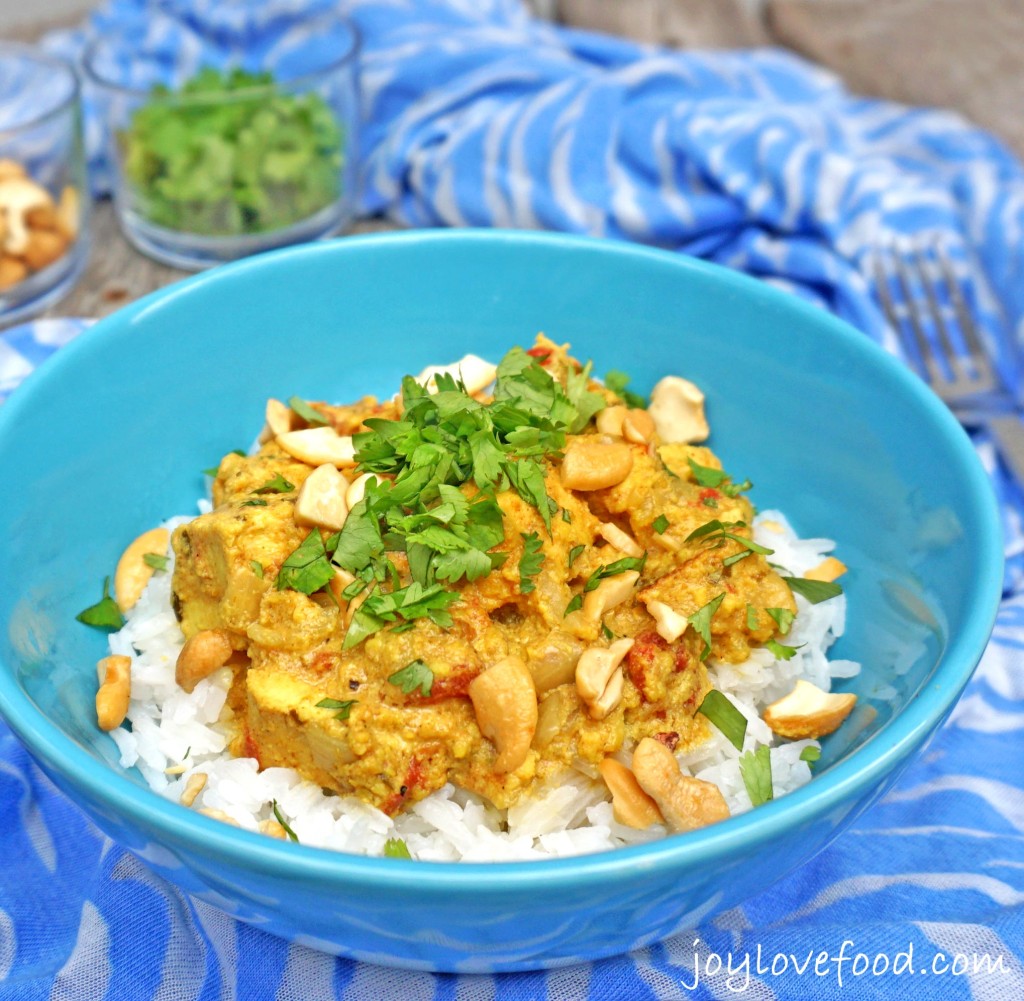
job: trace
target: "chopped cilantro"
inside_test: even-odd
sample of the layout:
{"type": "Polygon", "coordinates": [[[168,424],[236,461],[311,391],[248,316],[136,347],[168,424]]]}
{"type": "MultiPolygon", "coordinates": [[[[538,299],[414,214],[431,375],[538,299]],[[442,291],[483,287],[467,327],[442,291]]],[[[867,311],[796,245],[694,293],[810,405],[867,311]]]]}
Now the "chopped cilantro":
{"type": "Polygon", "coordinates": [[[250,566],[255,576],[260,579],[264,579],[264,567],[259,561],[251,560],[250,562],[250,566]]]}
{"type": "Polygon", "coordinates": [[[142,558],[145,565],[157,571],[166,571],[169,564],[169,556],[153,553],[145,553],[142,558]]]}
{"type": "Polygon", "coordinates": [[[572,520],[571,513],[566,508],[563,508],[561,512],[562,521],[570,525],[572,520]]]}
{"type": "Polygon", "coordinates": [[[338,710],[333,718],[339,720],[348,720],[352,706],[356,704],[359,700],[353,699],[343,701],[327,697],[316,703],[316,708],[321,708],[338,710]]]}
{"type": "Polygon", "coordinates": [[[738,750],[742,750],[747,724],[747,720],[726,695],[715,689],[710,689],[706,695],[697,711],[708,719],[733,745],[738,750]]]}
{"type": "Polygon", "coordinates": [[[390,592],[378,592],[369,595],[357,610],[345,636],[343,647],[347,650],[400,617],[407,621],[427,617],[437,625],[447,628],[453,624],[448,607],[460,599],[459,593],[446,591],[438,583],[424,589],[417,581],[407,586],[390,592]]]}
{"type": "Polygon", "coordinates": [[[752,604],[748,603],[746,606],[746,625],[747,629],[752,631],[757,629],[759,625],[759,616],[757,610],[752,604]]]}
{"type": "Polygon", "coordinates": [[[308,402],[297,396],[291,396],[288,401],[289,408],[309,424],[315,426],[328,425],[328,421],[321,413],[311,406],[308,402]]]}
{"type": "Polygon", "coordinates": [[[619,370],[611,370],[605,375],[604,385],[624,401],[630,408],[647,408],[647,399],[643,396],[626,389],[631,377],[619,370]]]}
{"type": "Polygon", "coordinates": [[[799,759],[809,764],[809,765],[819,761],[821,754],[820,748],[813,745],[807,745],[800,753],[799,759]]]}
{"type": "Polygon", "coordinates": [[[530,533],[520,533],[524,546],[519,565],[520,583],[519,592],[523,594],[532,592],[535,588],[533,579],[539,572],[545,558],[541,551],[542,541],[535,531],[530,533]]]}
{"type": "Polygon", "coordinates": [[[291,589],[310,595],[326,585],[333,579],[334,569],[327,555],[323,540],[318,529],[313,528],[299,546],[287,558],[281,566],[277,579],[276,586],[278,590],[291,589]]]}
{"type": "Polygon", "coordinates": [[[240,506],[250,507],[263,507],[268,506],[268,502],[260,497],[243,501],[240,506]]]}
{"type": "Polygon", "coordinates": [[[762,555],[770,555],[775,551],[731,531],[728,529],[746,527],[743,521],[722,523],[719,519],[714,519],[701,526],[689,534],[685,541],[689,542],[701,539],[707,543],[712,543],[711,548],[720,548],[729,540],[737,543],[744,548],[745,552],[733,554],[723,560],[723,565],[730,566],[754,553],[762,555]]]}
{"type": "Polygon", "coordinates": [[[789,646],[781,644],[774,640],[770,640],[764,645],[777,659],[787,661],[791,659],[800,647],[789,646]]]}
{"type": "Polygon", "coordinates": [[[434,675],[430,668],[420,659],[416,659],[388,677],[387,681],[401,689],[404,694],[408,695],[413,693],[418,688],[424,697],[429,696],[434,682],[434,675]]]}
{"type": "Polygon", "coordinates": [[[564,614],[566,616],[581,609],[583,604],[583,594],[576,594],[567,605],[564,614]]]}
{"type": "Polygon", "coordinates": [[[602,635],[608,640],[610,641],[614,639],[615,635],[611,629],[602,620],[601,629],[602,635]]]}
{"type": "Polygon", "coordinates": [[[768,745],[763,745],[758,747],[753,751],[741,755],[739,762],[740,773],[752,805],[757,807],[773,799],[773,791],[770,752],[768,745]]]}
{"type": "Polygon", "coordinates": [[[801,577],[783,576],[782,578],[790,587],[793,592],[800,594],[813,604],[816,604],[837,596],[842,593],[842,587],[835,582],[817,581],[801,577]]]}
{"type": "Polygon", "coordinates": [[[664,514],[661,514],[653,521],[652,526],[653,530],[658,534],[663,534],[669,526],[670,522],[664,514]]]}
{"type": "Polygon", "coordinates": [[[795,618],[795,614],[788,609],[779,607],[772,607],[764,609],[777,624],[780,635],[787,635],[795,618]]]}
{"type": "Polygon", "coordinates": [[[103,585],[102,597],[99,602],[85,609],[76,616],[76,620],[98,629],[117,630],[124,626],[125,620],[116,602],[109,594],[109,577],[105,577],[103,585]]]}
{"type": "Polygon", "coordinates": [[[573,565],[580,555],[586,550],[586,544],[579,544],[571,548],[568,554],[567,561],[567,566],[571,569],[573,565]]]}
{"type": "Polygon", "coordinates": [[[625,557],[610,564],[600,566],[588,577],[584,587],[584,593],[589,592],[597,588],[601,581],[608,577],[629,571],[637,571],[642,572],[647,556],[646,551],[641,558],[625,557]]]}
{"type": "Polygon", "coordinates": [[[716,509],[718,508],[718,504],[717,500],[713,497],[708,496],[701,499],[703,500],[700,502],[705,506],[716,509]]]}
{"type": "Polygon", "coordinates": [[[693,626],[694,630],[703,640],[704,646],[700,656],[700,660],[705,660],[711,652],[711,619],[722,603],[726,594],[723,592],[711,600],[687,619],[688,623],[693,626]]]}
{"type": "Polygon", "coordinates": [[[697,464],[691,457],[687,461],[694,479],[701,486],[713,489],[720,489],[726,496],[734,497],[743,492],[751,489],[752,485],[749,480],[745,480],[740,483],[734,483],[728,473],[722,470],[697,464]]]}
{"type": "Polygon", "coordinates": [[[219,465],[216,467],[208,467],[203,469],[202,471],[204,475],[209,476],[215,478],[219,471],[219,465]]]}
{"type": "Polygon", "coordinates": [[[278,472],[274,477],[252,492],[256,494],[275,493],[286,493],[295,490],[294,485],[287,480],[278,472]]]}
{"type": "Polygon", "coordinates": [[[384,857],[403,859],[413,859],[405,841],[400,838],[390,838],[385,841],[383,852],[384,857]]]}
{"type": "Polygon", "coordinates": [[[284,818],[279,808],[277,800],[273,799],[272,806],[274,815],[277,821],[285,831],[291,840],[297,843],[300,840],[294,831],[284,818]]]}

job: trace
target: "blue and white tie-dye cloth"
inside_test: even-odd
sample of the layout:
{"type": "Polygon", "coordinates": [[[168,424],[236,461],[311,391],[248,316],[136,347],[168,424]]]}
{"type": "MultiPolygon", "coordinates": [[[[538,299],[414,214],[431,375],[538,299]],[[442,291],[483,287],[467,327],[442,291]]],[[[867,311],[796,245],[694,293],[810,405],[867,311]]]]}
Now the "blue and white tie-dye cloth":
{"type": "MultiPolygon", "coordinates": [[[[1020,399],[1021,371],[1015,354],[1024,336],[1024,170],[996,141],[951,116],[852,98],[830,75],[778,51],[677,54],[543,25],[530,19],[516,0],[353,0],[343,5],[359,25],[364,111],[362,209],[414,225],[499,225],[561,229],[641,241],[692,253],[760,276],[821,303],[893,350],[896,342],[873,296],[866,259],[872,246],[894,235],[924,232],[941,239],[955,259],[973,313],[1000,354],[1004,378],[1020,399]]],[[[302,999],[608,999],[894,997],[1024,999],[1024,497],[979,432],[975,441],[1003,506],[1008,562],[1003,607],[981,668],[949,722],[894,790],[823,854],[782,883],[684,937],[628,956],[562,971],[496,977],[436,976],[375,968],[292,946],[178,894],[97,832],[41,775],[0,723],[0,999],[302,999]]],[[[122,33],[126,52],[186,51],[196,66],[252,53],[302,55],[304,41],[297,14],[331,6],[328,0],[278,0],[257,4],[211,0],[166,0],[143,16],[144,0],[119,0],[94,17],[88,32],[122,33]]],[[[25,326],[0,336],[0,397],[80,328],[66,321],[25,326]]],[[[88,121],[95,166],[102,169],[98,120],[88,121]]],[[[84,33],[54,39],[54,46],[77,52],[84,33]]]]}

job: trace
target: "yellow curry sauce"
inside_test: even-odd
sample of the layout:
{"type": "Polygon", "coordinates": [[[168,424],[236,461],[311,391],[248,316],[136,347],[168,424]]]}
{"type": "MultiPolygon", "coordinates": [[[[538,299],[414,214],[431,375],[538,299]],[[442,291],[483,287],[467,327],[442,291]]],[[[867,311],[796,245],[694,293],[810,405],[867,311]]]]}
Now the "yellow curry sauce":
{"type": "MultiPolygon", "coordinates": [[[[694,471],[722,469],[714,453],[700,445],[662,441],[657,432],[624,437],[598,429],[597,414],[552,453],[538,458],[549,503],[549,519],[504,478],[490,492],[500,511],[504,539],[489,550],[494,567],[480,577],[441,582],[455,597],[447,607],[449,626],[426,616],[380,623],[359,642],[346,644],[367,594],[384,595],[411,584],[410,552],[386,549],[387,573],[354,597],[347,572],[310,594],[281,585],[281,570],[315,531],[314,544],[338,538],[332,532],[295,524],[296,496],[315,466],[295,458],[272,438],[253,456],[226,455],[221,462],[213,486],[214,509],[174,531],[173,604],[186,638],[211,629],[225,634],[234,650],[231,703],[243,724],[231,751],[257,758],[261,767],[288,766],[325,789],[354,795],[393,815],[451,781],[505,808],[573,766],[592,774],[605,758],[650,736],[672,749],[688,747],[708,737],[707,720],[696,712],[710,686],[704,663],[708,655],[736,664],[776,635],[776,621],[765,609],[796,611],[790,589],[759,553],[748,547],[752,506],[724,476],[717,488],[699,484],[694,471]],[[524,683],[537,703],[520,759],[510,770],[497,770],[498,748],[483,732],[470,692],[473,679],[514,657],[529,670],[524,683]],[[570,489],[562,463],[582,443],[626,447],[632,464],[620,483],[596,489],[570,489]],[[585,650],[630,646],[621,663],[621,687],[599,711],[581,696],[576,669],[585,650]],[[647,605],[659,601],[690,626],[670,642],[663,637],[647,605]],[[618,603],[595,616],[581,601],[607,581],[617,581],[618,603]],[[729,531],[708,532],[716,520],[729,531]]],[[[315,416],[344,436],[367,431],[366,419],[400,420],[402,403],[366,398],[350,406],[311,405],[315,416]]],[[[529,361],[561,386],[582,370],[562,348],[540,337],[529,361]]],[[[609,409],[625,402],[597,381],[586,386],[609,409]]],[[[471,477],[457,487],[467,501],[479,500],[482,492],[471,477]]],[[[347,465],[340,470],[351,480],[362,471],[347,465]]]]}

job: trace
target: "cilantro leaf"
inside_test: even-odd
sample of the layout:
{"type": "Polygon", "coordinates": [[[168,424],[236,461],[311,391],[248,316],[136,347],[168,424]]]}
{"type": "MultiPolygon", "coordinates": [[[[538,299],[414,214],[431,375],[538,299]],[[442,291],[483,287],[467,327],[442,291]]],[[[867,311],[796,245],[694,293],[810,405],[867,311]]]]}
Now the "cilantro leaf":
{"type": "Polygon", "coordinates": [[[817,581],[801,577],[783,576],[782,578],[789,586],[793,592],[800,594],[813,604],[819,603],[839,595],[843,590],[841,586],[835,582],[817,581]]]}
{"type": "Polygon", "coordinates": [[[629,408],[647,408],[648,403],[645,397],[631,391],[626,388],[631,378],[624,372],[617,370],[610,370],[605,376],[603,381],[606,388],[622,399],[629,408]]]}
{"type": "Polygon", "coordinates": [[[532,592],[536,587],[532,578],[538,574],[545,559],[542,549],[542,541],[536,532],[520,533],[523,541],[523,551],[519,564],[520,583],[519,587],[520,593],[525,594],[532,592]]]}
{"type": "Polygon", "coordinates": [[[766,647],[777,659],[787,661],[791,659],[795,654],[804,644],[799,647],[794,647],[781,644],[772,639],[767,641],[766,647]]]}
{"type": "Polygon", "coordinates": [[[358,699],[345,700],[343,701],[327,697],[315,704],[317,708],[322,708],[339,710],[333,718],[339,720],[348,720],[351,711],[351,707],[357,703],[358,699]]]}
{"type": "Polygon", "coordinates": [[[276,583],[277,590],[292,589],[308,595],[317,591],[326,585],[333,579],[334,569],[327,555],[323,540],[318,529],[313,528],[299,546],[287,558],[281,566],[276,583]]]}
{"type": "Polygon", "coordinates": [[[711,652],[712,642],[710,626],[712,617],[722,603],[725,597],[725,591],[708,602],[695,613],[687,618],[688,623],[693,626],[694,630],[703,639],[704,647],[700,656],[701,661],[705,660],[711,652]]]}
{"type": "Polygon", "coordinates": [[[267,501],[261,498],[256,498],[254,499],[250,499],[242,502],[240,506],[247,507],[264,507],[268,506],[267,501]]]}
{"type": "Polygon", "coordinates": [[[779,607],[770,607],[764,609],[777,624],[780,635],[787,635],[795,618],[795,614],[788,609],[779,607]]]}
{"type": "Polygon", "coordinates": [[[109,577],[105,577],[103,585],[102,597],[99,602],[85,609],[76,616],[76,620],[94,628],[110,630],[118,630],[124,625],[125,620],[117,603],[109,594],[109,577]]]}
{"type": "Polygon", "coordinates": [[[671,524],[664,514],[660,514],[653,522],[652,525],[653,530],[658,534],[663,534],[671,524]]]}
{"type": "Polygon", "coordinates": [[[430,695],[434,679],[434,674],[424,661],[416,659],[398,671],[389,676],[387,681],[401,689],[404,694],[408,695],[419,689],[422,696],[426,697],[430,695]]]}
{"type": "Polygon", "coordinates": [[[688,457],[687,461],[694,479],[700,486],[713,489],[720,489],[726,496],[733,497],[752,488],[752,484],[748,479],[738,483],[734,483],[730,475],[722,470],[697,464],[693,459],[688,457]]]}
{"type": "Polygon", "coordinates": [[[810,764],[817,762],[821,756],[821,752],[820,748],[813,745],[809,745],[804,747],[799,756],[800,760],[810,764]]]}
{"type": "Polygon", "coordinates": [[[169,556],[153,553],[145,553],[142,558],[145,565],[157,571],[166,571],[169,564],[169,556]]]}
{"type": "Polygon", "coordinates": [[[561,512],[562,521],[571,525],[572,519],[571,513],[564,507],[561,512]]]}
{"type": "Polygon", "coordinates": [[[250,566],[255,576],[260,579],[264,579],[264,567],[259,561],[251,560],[250,562],[250,566]]]}
{"type": "Polygon", "coordinates": [[[710,689],[704,698],[697,712],[705,716],[733,745],[738,750],[742,750],[744,738],[747,727],[747,720],[727,696],[715,689],[710,689]]]}
{"type": "Polygon", "coordinates": [[[625,557],[606,565],[599,566],[587,579],[584,586],[584,593],[589,592],[597,588],[601,581],[608,577],[629,571],[635,571],[642,572],[647,558],[646,551],[641,558],[625,557]]]}
{"type": "Polygon", "coordinates": [[[284,493],[294,491],[295,489],[294,485],[288,481],[278,472],[274,477],[252,492],[256,494],[277,493],[284,493]]]}
{"type": "Polygon", "coordinates": [[[747,752],[740,756],[739,763],[740,772],[747,792],[753,806],[757,807],[773,799],[773,790],[770,753],[768,745],[761,745],[751,752],[747,752]]]}
{"type": "Polygon", "coordinates": [[[567,605],[565,610],[562,616],[567,616],[573,612],[581,609],[583,605],[583,594],[576,594],[567,605]]]}
{"type": "Polygon", "coordinates": [[[329,421],[306,401],[297,396],[291,396],[288,401],[289,408],[309,424],[313,426],[319,426],[328,425],[329,421]]]}
{"type": "Polygon", "coordinates": [[[579,544],[570,548],[567,558],[567,566],[571,569],[573,565],[580,555],[586,550],[586,544],[579,544]]]}
{"type": "Polygon", "coordinates": [[[752,631],[757,629],[759,625],[759,618],[757,610],[752,604],[748,603],[746,606],[746,623],[747,629],[752,631]]]}
{"type": "Polygon", "coordinates": [[[385,841],[383,852],[384,857],[404,859],[413,859],[405,841],[400,838],[390,838],[385,841]]]}

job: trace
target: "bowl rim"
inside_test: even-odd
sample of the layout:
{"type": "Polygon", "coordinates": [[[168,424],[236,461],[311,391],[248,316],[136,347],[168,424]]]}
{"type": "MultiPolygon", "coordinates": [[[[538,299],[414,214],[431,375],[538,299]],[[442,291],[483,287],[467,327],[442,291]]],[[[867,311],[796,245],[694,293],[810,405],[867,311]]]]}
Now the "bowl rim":
{"type": "Polygon", "coordinates": [[[77,105],[80,99],[81,87],[78,73],[72,62],[60,55],[19,42],[0,40],[0,62],[6,58],[18,58],[36,63],[64,76],[68,86],[66,91],[55,103],[49,104],[19,120],[0,128],[0,141],[8,142],[60,115],[77,105]]]}
{"type": "Polygon", "coordinates": [[[928,415],[962,463],[965,486],[980,517],[974,546],[981,572],[968,604],[965,629],[948,640],[929,683],[895,716],[861,746],[802,787],[760,807],[707,828],[630,847],[566,858],[507,862],[440,862],[370,857],[279,841],[187,811],[113,767],[99,762],[41,713],[16,682],[13,670],[0,669],[0,714],[36,759],[134,828],[159,833],[163,845],[260,872],[266,877],[320,882],[339,887],[470,895],[484,891],[517,893],[635,878],[639,868],[688,871],[752,849],[870,794],[942,722],[966,685],[988,642],[1001,596],[1003,555],[1000,516],[987,477],[962,427],[922,380],[863,333],[813,304],[745,274],[689,256],[642,246],[574,235],[533,231],[460,229],[404,231],[363,235],[272,251],[200,273],[153,292],[94,324],[89,335],[66,345],[26,380],[29,392],[17,391],[0,410],[0,431],[16,422],[20,411],[31,406],[33,385],[58,374],[112,331],[142,319],[148,310],[229,276],[236,279],[309,256],[373,252],[420,244],[433,253],[443,253],[446,245],[475,242],[560,248],[572,253],[611,254],[677,268],[813,322],[873,364],[881,366],[928,415]]]}

